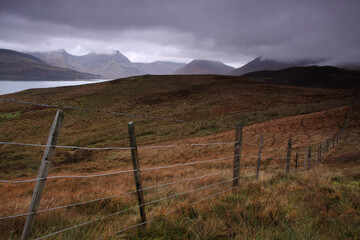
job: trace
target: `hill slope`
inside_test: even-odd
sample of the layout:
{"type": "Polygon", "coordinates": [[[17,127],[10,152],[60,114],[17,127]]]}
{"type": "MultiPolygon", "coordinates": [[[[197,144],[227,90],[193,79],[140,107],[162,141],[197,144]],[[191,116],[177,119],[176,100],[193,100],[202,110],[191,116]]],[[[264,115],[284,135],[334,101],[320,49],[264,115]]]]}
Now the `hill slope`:
{"type": "Polygon", "coordinates": [[[292,67],[301,66],[312,65],[316,62],[306,60],[290,62],[283,62],[275,60],[266,59],[262,59],[260,56],[241,67],[230,72],[229,75],[240,76],[247,73],[251,72],[267,70],[278,70],[287,68],[292,67]]]}
{"type": "Polygon", "coordinates": [[[147,73],[140,69],[127,58],[117,50],[114,54],[104,54],[90,53],[82,56],[78,56],[72,55],[63,50],[58,51],[46,52],[34,52],[30,54],[37,57],[49,63],[54,66],[64,67],[73,69],[79,71],[89,72],[95,74],[101,75],[105,78],[111,78],[109,79],[119,78],[137,75],[141,75],[147,73]]]}
{"type": "Polygon", "coordinates": [[[178,75],[183,74],[213,74],[224,75],[236,68],[234,68],[223,63],[222,62],[205,60],[193,60],[193,61],[173,73],[178,75]]]}
{"type": "MultiPolygon", "coordinates": [[[[146,213],[151,221],[143,231],[128,231],[118,236],[130,239],[233,239],[237,238],[258,239],[339,239],[358,237],[359,164],[345,170],[341,168],[328,170],[315,168],[303,174],[303,149],[298,149],[300,167],[294,172],[294,151],[291,156],[291,175],[277,173],[284,170],[288,137],[293,137],[294,150],[301,146],[314,145],[312,159],[316,160],[319,143],[336,133],[342,125],[347,114],[348,106],[319,112],[324,109],[343,105],[351,95],[350,91],[341,90],[267,85],[239,77],[198,75],[193,76],[141,76],[89,85],[43,89],[34,89],[8,95],[3,97],[28,101],[63,105],[65,116],[58,140],[58,145],[92,147],[129,147],[127,122],[135,121],[136,132],[141,170],[178,164],[174,167],[151,171],[141,171],[143,186],[152,190],[144,190],[144,199],[147,205],[146,213]],[[246,124],[242,137],[241,179],[239,188],[226,194],[222,191],[232,188],[235,125],[238,121],[246,124]],[[265,133],[259,181],[254,181],[256,158],[250,157],[258,154],[261,133],[265,133]],[[175,122],[163,119],[142,118],[146,115],[189,120],[188,122],[175,122]],[[136,114],[134,115],[109,114],[89,110],[90,108],[136,114]],[[167,148],[155,147],[165,145],[172,146],[167,148]],[[72,105],[78,109],[64,108],[72,105]],[[203,143],[196,146],[189,146],[195,143],[203,143]],[[314,113],[301,116],[309,111],[314,113]],[[199,204],[189,205],[200,200],[199,204]],[[88,108],[85,112],[80,107],[88,108]]],[[[33,238],[39,237],[59,231],[58,239],[77,239],[102,238],[133,225],[139,225],[138,212],[127,209],[138,209],[134,193],[131,154],[129,150],[123,149],[90,150],[57,148],[51,165],[50,176],[79,176],[110,173],[106,176],[77,179],[48,179],[40,210],[64,206],[66,209],[40,214],[33,229],[33,238]],[[82,224],[76,231],[59,232],[63,229],[82,224]],[[131,170],[127,173],[109,174],[122,170],[131,170]]],[[[5,102],[0,107],[2,141],[45,144],[50,127],[57,109],[31,105],[5,102]]],[[[8,145],[0,148],[0,179],[26,180],[36,176],[43,149],[37,147],[8,145]]],[[[27,213],[34,184],[0,184],[1,192],[6,192],[6,198],[0,198],[0,217],[27,213]]],[[[2,239],[20,238],[25,218],[2,220],[2,239]]],[[[351,141],[340,141],[339,145],[352,151],[350,157],[339,155],[342,162],[348,161],[359,155],[359,131],[350,133],[346,131],[343,137],[352,136],[351,141]]],[[[359,108],[355,106],[351,116],[348,129],[359,125],[359,108]]]]}
{"type": "Polygon", "coordinates": [[[45,62],[31,55],[5,49],[0,49],[0,79],[5,80],[65,80],[86,79],[90,79],[99,78],[99,76],[92,74],[80,72],[74,70],[63,68],[51,66],[45,62]]]}
{"type": "Polygon", "coordinates": [[[285,85],[290,85],[310,87],[331,88],[340,88],[344,89],[359,88],[360,86],[360,73],[339,68],[328,66],[318,67],[320,66],[312,66],[308,67],[297,67],[274,71],[263,71],[253,72],[243,75],[244,77],[259,81],[270,84],[285,85]]]}

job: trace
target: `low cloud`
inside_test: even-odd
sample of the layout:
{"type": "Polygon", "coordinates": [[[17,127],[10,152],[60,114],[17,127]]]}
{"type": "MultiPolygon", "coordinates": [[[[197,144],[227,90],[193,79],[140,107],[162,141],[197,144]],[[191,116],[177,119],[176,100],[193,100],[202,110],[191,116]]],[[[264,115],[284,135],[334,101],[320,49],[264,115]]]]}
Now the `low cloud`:
{"type": "Polygon", "coordinates": [[[109,0],[105,1],[85,0],[77,1],[67,0],[57,1],[26,0],[22,1],[2,1],[0,12],[0,47],[24,51],[65,49],[74,54],[81,55],[92,51],[99,52],[110,52],[117,48],[134,61],[153,61],[157,60],[188,61],[195,58],[218,60],[231,64],[237,67],[258,56],[283,60],[304,58],[325,59],[329,62],[360,62],[360,29],[356,26],[360,20],[360,1],[354,0],[339,1],[335,0],[293,1],[277,0],[273,1],[205,0],[192,1],[188,0],[179,1],[173,0],[145,0],[141,1],[123,0],[109,0]]]}

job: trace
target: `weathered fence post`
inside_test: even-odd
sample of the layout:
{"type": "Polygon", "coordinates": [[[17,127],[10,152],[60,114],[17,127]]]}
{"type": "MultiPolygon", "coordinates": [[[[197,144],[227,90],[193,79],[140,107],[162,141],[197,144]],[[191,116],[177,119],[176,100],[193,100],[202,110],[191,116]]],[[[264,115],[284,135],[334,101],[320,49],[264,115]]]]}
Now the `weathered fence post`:
{"type": "Polygon", "coordinates": [[[256,180],[258,180],[259,176],[260,167],[261,161],[261,155],[263,140],[263,135],[261,135],[260,141],[259,152],[257,166],[256,176],[256,180]]]}
{"type": "Polygon", "coordinates": [[[327,138],[326,152],[328,155],[330,148],[329,150],[330,146],[330,138],[327,138]]]}
{"type": "Polygon", "coordinates": [[[236,126],[235,137],[234,154],[233,173],[233,187],[235,187],[239,185],[240,169],[241,152],[242,142],[242,123],[238,123],[236,126]]]}
{"type": "Polygon", "coordinates": [[[64,112],[62,110],[58,110],[57,112],[50,130],[45,149],[40,166],[35,187],[33,193],[31,201],[29,208],[29,215],[27,216],[21,238],[22,240],[26,240],[30,238],[32,225],[35,219],[35,215],[38,209],[46,181],[46,177],[48,176],[49,171],[53,154],[55,150],[54,144],[56,145],[60,130],[63,120],[64,116],[64,112]]]}
{"type": "Polygon", "coordinates": [[[286,173],[289,173],[290,169],[290,161],[292,146],[292,138],[290,137],[288,141],[287,153],[286,164],[286,173]]]}
{"type": "Polygon", "coordinates": [[[298,152],[296,152],[295,157],[295,171],[297,171],[298,165],[298,152]]]}
{"type": "Polygon", "coordinates": [[[318,162],[321,162],[322,156],[322,143],[320,143],[320,145],[318,149],[318,162]]]}
{"type": "Polygon", "coordinates": [[[142,226],[145,228],[146,224],[145,204],[144,200],[142,188],[142,180],[140,170],[140,166],[139,162],[138,155],[137,147],[135,130],[133,121],[128,123],[128,128],[129,138],[131,150],[134,173],[134,176],[136,188],[140,214],[142,226]]]}
{"type": "Polygon", "coordinates": [[[332,149],[334,149],[335,145],[335,134],[332,138],[332,149]]]}
{"type": "Polygon", "coordinates": [[[307,165],[309,171],[311,168],[311,148],[309,145],[308,150],[307,165]]]}

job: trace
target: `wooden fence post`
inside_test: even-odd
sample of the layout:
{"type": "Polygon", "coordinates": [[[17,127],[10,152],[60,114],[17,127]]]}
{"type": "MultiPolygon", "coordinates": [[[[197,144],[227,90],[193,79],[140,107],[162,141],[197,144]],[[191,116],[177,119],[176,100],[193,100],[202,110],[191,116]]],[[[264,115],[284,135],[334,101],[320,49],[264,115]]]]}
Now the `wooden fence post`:
{"type": "Polygon", "coordinates": [[[242,142],[242,123],[238,123],[236,126],[235,137],[234,154],[233,173],[233,187],[235,187],[239,185],[240,169],[241,152],[242,142]]]}
{"type": "Polygon", "coordinates": [[[288,141],[287,153],[286,164],[286,173],[289,173],[290,169],[290,161],[292,146],[292,138],[290,137],[288,141]]]}
{"type": "Polygon", "coordinates": [[[307,165],[309,171],[311,168],[311,148],[309,145],[308,150],[307,165]]]}
{"type": "Polygon", "coordinates": [[[146,224],[145,204],[144,200],[142,188],[142,180],[141,176],[140,167],[138,156],[138,152],[137,147],[135,130],[133,121],[128,123],[128,128],[129,138],[131,150],[134,173],[134,176],[136,188],[140,214],[142,226],[145,228],[146,224]]]}
{"type": "Polygon", "coordinates": [[[327,138],[326,154],[327,153],[328,155],[330,148],[329,150],[330,146],[330,138],[327,138]]]}
{"type": "Polygon", "coordinates": [[[332,139],[332,149],[334,149],[335,145],[335,136],[333,136],[332,139]]]}
{"type": "Polygon", "coordinates": [[[320,143],[320,145],[318,149],[318,162],[321,162],[322,156],[322,143],[320,143]]]}
{"type": "Polygon", "coordinates": [[[50,130],[45,149],[40,166],[35,187],[33,193],[31,201],[29,208],[29,215],[27,215],[26,221],[24,227],[21,238],[22,240],[26,240],[30,238],[32,225],[35,219],[36,212],[37,212],[45,185],[46,181],[46,178],[48,175],[51,163],[52,157],[54,153],[55,149],[54,145],[56,145],[60,130],[63,120],[64,116],[64,112],[62,110],[58,110],[57,112],[50,130]]]}
{"type": "Polygon", "coordinates": [[[296,152],[295,157],[295,171],[297,171],[298,165],[298,152],[296,152]]]}
{"type": "Polygon", "coordinates": [[[263,135],[261,135],[260,141],[259,152],[257,166],[256,176],[256,180],[258,180],[260,168],[261,160],[261,155],[263,140],[263,135]]]}

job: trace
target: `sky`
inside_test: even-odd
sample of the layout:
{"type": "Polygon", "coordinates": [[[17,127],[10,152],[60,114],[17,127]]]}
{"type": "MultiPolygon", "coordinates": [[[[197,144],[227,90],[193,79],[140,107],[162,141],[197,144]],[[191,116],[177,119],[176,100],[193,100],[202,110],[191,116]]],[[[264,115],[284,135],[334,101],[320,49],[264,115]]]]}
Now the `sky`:
{"type": "Polygon", "coordinates": [[[134,62],[150,62],[160,60],[180,62],[188,62],[194,59],[204,59],[221,61],[237,68],[258,56],[265,58],[286,61],[304,59],[321,59],[330,64],[354,62],[360,63],[360,0],[212,0],[0,0],[0,47],[20,51],[49,51],[63,49],[74,55],[83,55],[90,52],[103,53],[112,53],[117,49],[134,62]]]}

